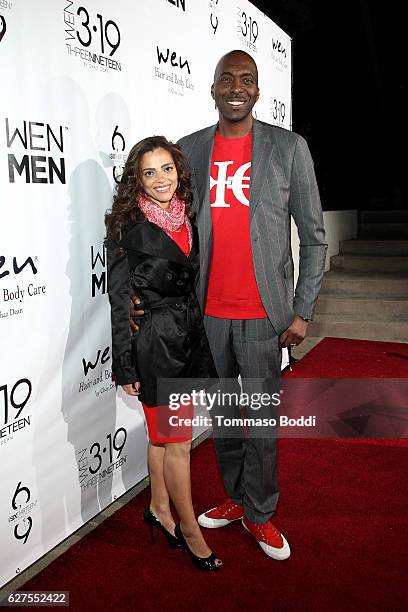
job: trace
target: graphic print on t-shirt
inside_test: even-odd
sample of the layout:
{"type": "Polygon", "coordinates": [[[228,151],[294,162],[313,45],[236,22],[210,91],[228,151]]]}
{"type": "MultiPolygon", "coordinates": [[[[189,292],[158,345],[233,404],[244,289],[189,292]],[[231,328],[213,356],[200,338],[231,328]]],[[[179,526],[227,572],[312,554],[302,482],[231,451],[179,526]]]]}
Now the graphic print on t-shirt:
{"type": "Polygon", "coordinates": [[[255,277],[250,239],[249,207],[252,133],[240,138],[225,138],[216,133],[215,137],[210,176],[210,200],[213,231],[213,247],[208,286],[205,315],[229,319],[248,319],[263,318],[267,316],[261,301],[255,277]]]}
{"type": "Polygon", "coordinates": [[[230,204],[225,201],[226,197],[225,189],[231,189],[236,200],[245,206],[249,206],[249,198],[250,176],[244,174],[251,168],[251,162],[244,163],[236,169],[234,174],[227,176],[228,167],[235,162],[232,160],[229,161],[214,161],[212,170],[214,170],[214,166],[218,168],[217,180],[210,176],[210,191],[215,187],[216,195],[215,200],[211,204],[212,207],[220,207],[229,208],[230,204]],[[245,188],[246,194],[244,193],[245,188]]]}

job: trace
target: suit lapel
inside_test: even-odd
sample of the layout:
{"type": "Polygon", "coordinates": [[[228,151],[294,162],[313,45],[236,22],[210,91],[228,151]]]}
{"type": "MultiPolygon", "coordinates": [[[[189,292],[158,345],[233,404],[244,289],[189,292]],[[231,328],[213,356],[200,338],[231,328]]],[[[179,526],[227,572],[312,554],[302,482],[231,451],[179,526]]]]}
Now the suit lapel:
{"type": "MultiPolygon", "coordinates": [[[[197,178],[197,187],[199,198],[198,221],[201,229],[200,238],[206,244],[211,240],[212,226],[210,203],[210,176],[212,155],[214,143],[214,138],[218,124],[206,129],[201,141],[201,155],[196,156],[197,163],[195,166],[195,174],[197,178]]],[[[250,203],[250,219],[253,215],[263,189],[267,176],[267,169],[273,153],[274,145],[273,139],[268,125],[264,125],[260,122],[254,119],[253,126],[253,132],[251,174],[250,203]]]]}
{"type": "Polygon", "coordinates": [[[197,190],[199,199],[197,217],[197,225],[199,234],[200,250],[199,248],[200,260],[200,279],[199,300],[203,308],[207,288],[208,276],[212,250],[212,222],[210,202],[210,174],[215,132],[216,132],[217,124],[205,130],[202,138],[196,145],[200,147],[200,151],[195,158],[196,162],[194,166],[197,184],[197,190]]]}
{"type": "Polygon", "coordinates": [[[252,220],[255,210],[260,198],[268,173],[267,171],[272,154],[273,148],[273,142],[269,126],[264,126],[254,118],[253,131],[252,154],[251,174],[250,197],[249,205],[250,209],[250,219],[252,220]]]}
{"type": "Polygon", "coordinates": [[[199,205],[197,217],[197,222],[200,232],[200,242],[204,252],[207,252],[211,245],[212,227],[212,223],[210,203],[210,180],[211,164],[214,142],[214,138],[217,126],[215,125],[207,129],[201,141],[201,153],[197,156],[198,162],[195,172],[197,179],[197,187],[199,199],[199,205]]]}

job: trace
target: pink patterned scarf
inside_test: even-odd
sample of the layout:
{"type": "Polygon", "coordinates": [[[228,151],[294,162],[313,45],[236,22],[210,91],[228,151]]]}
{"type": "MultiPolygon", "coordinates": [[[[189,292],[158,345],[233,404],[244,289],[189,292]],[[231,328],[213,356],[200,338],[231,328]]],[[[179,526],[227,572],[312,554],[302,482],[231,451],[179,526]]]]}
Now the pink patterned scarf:
{"type": "Polygon", "coordinates": [[[185,202],[179,198],[175,192],[169,204],[168,209],[163,209],[157,204],[153,202],[147,197],[145,193],[140,193],[137,197],[139,208],[145,215],[149,221],[159,226],[168,236],[172,238],[171,232],[178,231],[185,222],[188,234],[189,249],[191,252],[192,242],[192,229],[191,224],[185,212],[185,202]]]}

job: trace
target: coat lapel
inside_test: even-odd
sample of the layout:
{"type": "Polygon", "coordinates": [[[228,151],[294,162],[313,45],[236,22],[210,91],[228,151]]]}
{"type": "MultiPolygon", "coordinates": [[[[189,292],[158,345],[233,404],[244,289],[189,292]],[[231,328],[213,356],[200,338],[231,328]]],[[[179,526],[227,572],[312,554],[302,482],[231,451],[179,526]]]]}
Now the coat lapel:
{"type": "Polygon", "coordinates": [[[169,235],[157,225],[146,220],[146,221],[133,225],[121,242],[121,246],[128,249],[142,252],[149,255],[180,263],[189,267],[191,266],[190,257],[193,255],[194,245],[188,258],[169,235]]]}
{"type": "Polygon", "coordinates": [[[250,210],[250,219],[252,220],[255,210],[260,198],[268,173],[267,171],[272,154],[273,148],[273,142],[269,126],[265,126],[254,118],[253,129],[252,156],[251,173],[250,198],[249,204],[250,210]]]}

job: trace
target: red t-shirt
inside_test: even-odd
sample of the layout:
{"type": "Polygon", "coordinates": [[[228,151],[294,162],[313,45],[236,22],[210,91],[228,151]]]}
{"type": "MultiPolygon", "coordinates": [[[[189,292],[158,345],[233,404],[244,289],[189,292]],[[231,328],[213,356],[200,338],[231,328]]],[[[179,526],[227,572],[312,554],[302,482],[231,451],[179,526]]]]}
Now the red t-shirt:
{"type": "Polygon", "coordinates": [[[213,231],[213,247],[205,312],[209,316],[231,319],[254,319],[268,317],[261,301],[255,277],[250,239],[249,202],[252,133],[240,138],[224,138],[217,132],[215,136],[210,179],[210,197],[213,231]]]}
{"type": "Polygon", "coordinates": [[[170,232],[171,237],[176,243],[186,256],[188,256],[190,252],[188,237],[188,232],[185,221],[181,227],[180,231],[174,231],[170,232]]]}

